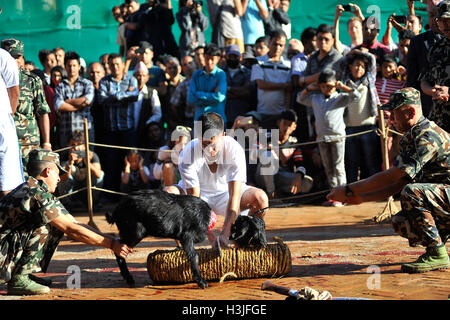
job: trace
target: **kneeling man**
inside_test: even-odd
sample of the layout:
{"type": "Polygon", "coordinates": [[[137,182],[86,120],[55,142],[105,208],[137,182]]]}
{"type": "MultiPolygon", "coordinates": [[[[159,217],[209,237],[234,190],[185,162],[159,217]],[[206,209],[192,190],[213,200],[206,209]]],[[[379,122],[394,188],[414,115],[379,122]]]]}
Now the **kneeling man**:
{"type": "Polygon", "coordinates": [[[400,235],[408,239],[411,247],[421,245],[426,247],[426,252],[414,262],[402,265],[402,271],[413,273],[449,268],[450,264],[445,245],[450,233],[450,135],[432,121],[428,120],[422,115],[422,111],[419,91],[413,88],[405,88],[396,91],[391,96],[389,102],[380,108],[391,111],[391,118],[396,129],[405,135],[401,139],[399,153],[392,167],[386,171],[380,172],[366,179],[332,190],[327,197],[333,200],[345,202],[351,204],[358,204],[363,202],[383,200],[392,195],[401,191],[401,211],[392,218],[392,223],[395,231],[400,235]]]}
{"type": "Polygon", "coordinates": [[[53,194],[60,179],[59,175],[66,172],[60,165],[58,154],[44,149],[34,149],[29,154],[27,169],[29,176],[26,182],[22,183],[0,200],[0,282],[7,282],[8,295],[26,295],[43,294],[49,292],[50,280],[37,277],[31,274],[38,271],[46,272],[50,260],[65,232],[72,239],[88,244],[111,249],[115,254],[125,258],[132,250],[112,237],[102,234],[86,225],[80,225],[53,194]]]}
{"type": "MultiPolygon", "coordinates": [[[[214,212],[225,216],[223,227],[218,239],[221,246],[227,247],[231,226],[239,214],[247,215],[254,215],[263,218],[267,211],[261,209],[267,208],[269,203],[267,195],[263,190],[246,185],[246,165],[244,149],[238,142],[224,133],[224,122],[220,115],[212,112],[202,114],[198,120],[197,125],[201,124],[201,132],[194,132],[195,136],[202,135],[190,141],[180,154],[178,165],[181,177],[179,184],[164,188],[168,193],[194,195],[206,201],[214,212]]],[[[216,245],[217,241],[210,239],[216,245]]]]}

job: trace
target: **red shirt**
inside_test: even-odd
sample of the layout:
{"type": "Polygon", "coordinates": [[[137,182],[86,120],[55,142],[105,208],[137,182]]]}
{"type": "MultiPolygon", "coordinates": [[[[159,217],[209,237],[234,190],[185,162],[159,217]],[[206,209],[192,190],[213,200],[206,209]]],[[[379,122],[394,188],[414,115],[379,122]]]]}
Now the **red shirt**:
{"type": "Polygon", "coordinates": [[[374,54],[377,59],[382,57],[386,54],[392,53],[391,52],[389,48],[389,47],[377,41],[379,40],[375,39],[374,43],[369,47],[367,45],[363,44],[361,46],[368,49],[370,53],[374,54]]]}
{"type": "MultiPolygon", "coordinates": [[[[377,78],[376,83],[375,83],[380,102],[382,104],[389,102],[390,95],[397,90],[398,90],[405,87],[407,82],[396,79],[377,78]]],[[[386,111],[384,113],[386,118],[390,116],[390,112],[386,111]]]]}

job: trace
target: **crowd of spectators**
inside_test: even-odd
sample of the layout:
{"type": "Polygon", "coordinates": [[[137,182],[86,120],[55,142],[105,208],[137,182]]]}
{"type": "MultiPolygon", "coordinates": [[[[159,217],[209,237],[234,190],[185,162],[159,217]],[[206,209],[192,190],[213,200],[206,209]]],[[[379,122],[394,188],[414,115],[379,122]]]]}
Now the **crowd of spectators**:
{"type": "MultiPolygon", "coordinates": [[[[388,101],[391,92],[409,85],[421,90],[424,114],[448,131],[443,115],[433,110],[436,104],[448,106],[448,98],[437,98],[430,87],[434,86],[431,75],[420,74],[428,64],[427,50],[446,36],[435,20],[437,1],[428,1],[428,23],[415,14],[414,1],[405,0],[410,14],[404,18],[393,13],[387,20],[386,33],[380,37],[380,22],[375,16],[365,17],[357,4],[336,5],[334,25],[305,26],[301,34],[292,34],[288,0],[206,0],[206,4],[197,0],[180,0],[176,14],[170,0],[148,0],[142,4],[136,0],[127,0],[122,4],[111,9],[117,23],[117,52],[103,54],[98,61],[88,64],[75,52],[58,47],[52,50],[44,49],[38,53],[41,68],[22,57],[19,67],[43,83],[43,93],[32,103],[36,109],[30,114],[39,118],[48,113],[48,124],[39,126],[41,143],[54,150],[72,145],[70,150],[61,154],[68,172],[58,191],[62,194],[80,186],[86,177],[86,162],[90,160],[93,183],[110,190],[126,192],[141,188],[157,188],[178,182],[177,155],[193,135],[194,121],[206,112],[213,111],[221,115],[230,134],[239,129],[268,129],[255,140],[246,144],[248,183],[264,188],[270,198],[312,192],[342,185],[370,176],[383,168],[380,140],[375,131],[380,121],[377,106],[388,101]],[[154,150],[142,151],[96,147],[92,150],[82,149],[84,119],[88,120],[89,140],[96,143],[154,150]],[[340,19],[349,17],[346,31],[351,39],[348,44],[341,41],[340,19]],[[180,39],[175,40],[171,28],[177,22],[181,31],[180,39]],[[206,39],[204,31],[212,29],[212,40],[206,39]],[[279,171],[267,173],[275,161],[279,171]],[[363,132],[367,133],[346,138],[339,137],[363,132]],[[391,39],[398,32],[398,44],[391,39]],[[319,143],[302,145],[317,139],[319,143]]],[[[393,161],[398,145],[398,136],[392,133],[389,138],[389,160],[393,161]]],[[[340,206],[340,202],[329,200],[323,205],[340,206]]],[[[105,194],[101,201],[111,201],[105,194]]]]}

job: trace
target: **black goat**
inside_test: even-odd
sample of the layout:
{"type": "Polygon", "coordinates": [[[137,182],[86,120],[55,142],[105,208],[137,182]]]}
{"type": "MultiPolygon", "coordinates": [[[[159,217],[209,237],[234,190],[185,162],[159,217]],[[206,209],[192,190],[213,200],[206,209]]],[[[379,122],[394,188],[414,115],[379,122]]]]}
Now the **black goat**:
{"type": "MultiPolygon", "coordinates": [[[[179,240],[190,262],[194,278],[200,288],[209,286],[200,273],[198,263],[198,255],[193,244],[204,241],[207,237],[209,223],[211,216],[211,209],[206,202],[197,197],[186,195],[175,195],[159,190],[140,190],[127,195],[117,206],[112,214],[107,212],[106,219],[110,224],[115,223],[119,231],[120,241],[130,247],[135,247],[143,238],[150,236],[175,239],[179,240]]],[[[128,269],[125,259],[116,255],[121,274],[131,288],[136,284],[128,269]]]]}
{"type": "Polygon", "coordinates": [[[247,247],[252,246],[258,248],[265,247],[267,246],[267,242],[265,230],[265,224],[263,219],[257,216],[243,216],[241,215],[236,218],[235,223],[231,227],[230,233],[229,240],[234,240],[239,247],[247,247]]]}

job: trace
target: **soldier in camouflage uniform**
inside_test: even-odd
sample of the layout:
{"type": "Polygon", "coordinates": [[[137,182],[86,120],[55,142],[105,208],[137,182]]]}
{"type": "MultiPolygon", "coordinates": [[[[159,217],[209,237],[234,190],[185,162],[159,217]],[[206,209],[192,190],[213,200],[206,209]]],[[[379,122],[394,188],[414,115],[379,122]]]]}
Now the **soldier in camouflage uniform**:
{"type": "Polygon", "coordinates": [[[39,148],[41,143],[40,139],[42,134],[44,148],[51,150],[50,137],[50,131],[49,114],[51,111],[46,101],[42,80],[37,76],[31,73],[25,69],[24,52],[24,46],[22,41],[15,39],[5,39],[1,41],[1,47],[7,51],[15,58],[19,68],[19,80],[20,94],[18,107],[14,115],[14,119],[16,130],[20,145],[23,164],[23,168],[26,168],[27,161],[29,152],[35,148],[39,148]]]}
{"type": "Polygon", "coordinates": [[[65,173],[59,162],[59,155],[48,150],[38,148],[31,151],[29,155],[28,168],[29,176],[27,180],[5,196],[0,202],[0,282],[8,282],[8,294],[15,295],[41,294],[49,292],[50,281],[33,275],[30,273],[41,271],[45,272],[60,240],[64,233],[74,239],[89,244],[109,248],[117,255],[125,258],[131,249],[117,240],[96,231],[87,226],[78,224],[60,202],[52,195],[59,181],[59,174],[65,173]]]}
{"type": "Polygon", "coordinates": [[[436,17],[438,26],[444,37],[433,46],[430,51],[428,57],[428,65],[426,65],[420,77],[422,90],[426,94],[431,96],[434,101],[434,106],[430,114],[429,118],[437,123],[445,131],[450,132],[450,103],[449,98],[450,76],[450,0],[444,0],[437,6],[438,12],[436,17]]]}
{"type": "Polygon", "coordinates": [[[391,111],[391,118],[396,129],[404,134],[401,140],[399,153],[391,168],[368,178],[334,190],[326,197],[351,204],[358,204],[362,202],[383,200],[392,195],[401,191],[401,211],[392,218],[392,223],[395,231],[400,235],[408,239],[411,247],[421,245],[426,247],[426,251],[417,261],[402,265],[402,271],[411,273],[428,271],[448,268],[450,264],[445,245],[450,233],[450,135],[435,123],[423,117],[420,99],[420,92],[413,88],[405,88],[396,91],[392,94],[388,103],[379,108],[391,111]]]}

